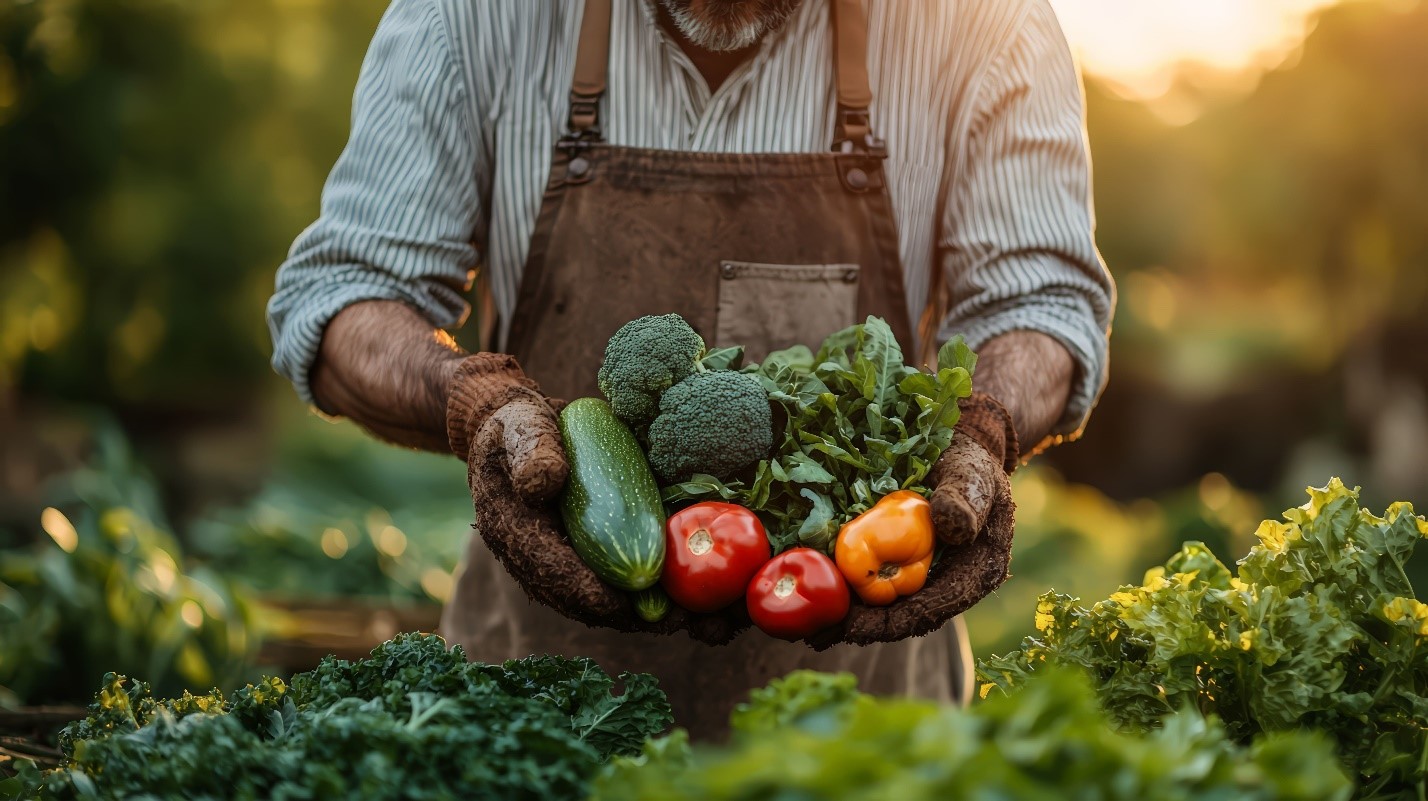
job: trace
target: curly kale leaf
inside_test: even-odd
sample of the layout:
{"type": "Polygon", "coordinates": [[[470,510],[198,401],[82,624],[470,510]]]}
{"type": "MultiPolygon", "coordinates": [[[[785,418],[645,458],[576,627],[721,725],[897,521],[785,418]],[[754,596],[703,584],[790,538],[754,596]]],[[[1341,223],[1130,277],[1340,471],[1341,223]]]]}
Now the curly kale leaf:
{"type": "Polygon", "coordinates": [[[217,693],[157,701],[145,684],[110,675],[86,718],[63,732],[65,763],[38,782],[28,773],[1,789],[49,799],[104,797],[230,799],[302,799],[340,797],[380,799],[535,799],[583,797],[592,774],[614,755],[637,755],[645,739],[663,731],[671,723],[670,706],[649,675],[623,675],[624,693],[613,695],[614,681],[590,660],[540,657],[495,666],[467,662],[459,648],[448,649],[439,637],[402,634],[356,662],[327,657],[317,669],[293,677],[290,685],[274,678],[241,689],[228,699],[217,693]]]}
{"type": "Polygon", "coordinates": [[[670,706],[654,677],[647,674],[622,673],[619,677],[624,693],[614,694],[615,681],[591,660],[584,658],[567,658],[544,656],[510,661],[501,666],[481,666],[481,670],[494,677],[504,691],[512,696],[538,699],[552,705],[570,718],[571,730],[604,756],[637,754],[646,739],[666,730],[674,720],[670,706]]]}

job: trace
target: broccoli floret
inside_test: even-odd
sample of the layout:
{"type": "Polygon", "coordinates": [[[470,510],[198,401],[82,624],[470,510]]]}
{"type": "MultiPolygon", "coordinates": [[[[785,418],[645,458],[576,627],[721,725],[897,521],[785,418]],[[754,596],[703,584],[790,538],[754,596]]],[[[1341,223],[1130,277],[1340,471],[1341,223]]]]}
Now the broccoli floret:
{"type": "Polygon", "coordinates": [[[661,394],[695,372],[706,348],[703,339],[677,314],[643,317],[625,324],[609,340],[597,378],[600,390],[608,399],[615,414],[639,433],[657,416],[661,394]]]}
{"type": "Polygon", "coordinates": [[[741,470],[766,457],[772,445],[773,425],[770,403],[764,387],[753,376],[733,371],[713,371],[691,375],[664,393],[660,403],[660,412],[648,430],[648,457],[653,470],[665,482],[683,481],[696,473],[708,474],[727,481],[741,470]]]}

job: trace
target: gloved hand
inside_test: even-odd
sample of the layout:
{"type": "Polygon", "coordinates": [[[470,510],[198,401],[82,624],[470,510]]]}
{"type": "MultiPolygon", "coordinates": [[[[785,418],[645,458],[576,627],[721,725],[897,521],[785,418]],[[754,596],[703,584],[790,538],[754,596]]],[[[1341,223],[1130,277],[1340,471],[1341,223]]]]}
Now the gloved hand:
{"type": "Polygon", "coordinates": [[[850,612],[841,625],[810,638],[807,643],[819,651],[840,643],[864,644],[895,641],[932,632],[977,603],[1007,580],[1015,513],[1008,477],[1019,462],[1017,439],[1009,413],[996,400],[980,392],[961,402],[962,415],[950,447],[942,454],[930,475],[933,520],[938,539],[946,546],[921,590],[884,607],[867,606],[854,595],[850,612]]]}
{"type": "Polygon", "coordinates": [[[635,613],[632,596],[605,584],[578,556],[558,521],[559,515],[553,503],[569,473],[556,418],[563,402],[545,398],[510,356],[484,353],[471,356],[460,366],[452,382],[448,410],[448,430],[453,451],[467,458],[468,478],[476,512],[476,530],[500,563],[532,599],[586,625],[662,634],[687,630],[692,638],[711,644],[725,644],[751,624],[742,605],[725,612],[701,616],[675,607],[665,619],[651,625],[635,613]]]}

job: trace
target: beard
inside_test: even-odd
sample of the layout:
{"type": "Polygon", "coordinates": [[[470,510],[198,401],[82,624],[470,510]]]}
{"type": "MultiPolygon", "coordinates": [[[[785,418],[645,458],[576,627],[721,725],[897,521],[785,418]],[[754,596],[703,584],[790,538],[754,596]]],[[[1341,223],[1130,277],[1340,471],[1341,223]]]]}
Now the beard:
{"type": "Polygon", "coordinates": [[[768,34],[782,26],[797,8],[801,0],[659,0],[670,14],[681,34],[697,46],[710,51],[723,52],[737,51],[751,46],[768,34]]]}

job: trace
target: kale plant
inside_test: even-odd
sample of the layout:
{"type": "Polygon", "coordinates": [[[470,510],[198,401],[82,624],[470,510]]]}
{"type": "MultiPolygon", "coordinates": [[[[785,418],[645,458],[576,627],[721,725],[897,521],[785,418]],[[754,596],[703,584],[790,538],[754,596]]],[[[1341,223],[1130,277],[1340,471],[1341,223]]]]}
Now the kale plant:
{"type": "Polygon", "coordinates": [[[0,797],[54,799],[97,798],[273,799],[277,801],[322,798],[405,799],[537,799],[582,797],[595,770],[612,756],[636,754],[647,737],[665,730],[673,720],[667,700],[650,676],[623,674],[624,693],[613,695],[615,681],[590,660],[540,657],[493,665],[467,663],[460,647],[448,649],[438,636],[402,635],[376,648],[369,658],[354,662],[327,657],[316,670],[294,676],[289,684],[273,677],[239,690],[229,699],[219,693],[155,700],[146,685],[110,673],[85,719],[70,726],[61,734],[62,766],[44,775],[29,769],[0,786],[0,797]]]}

